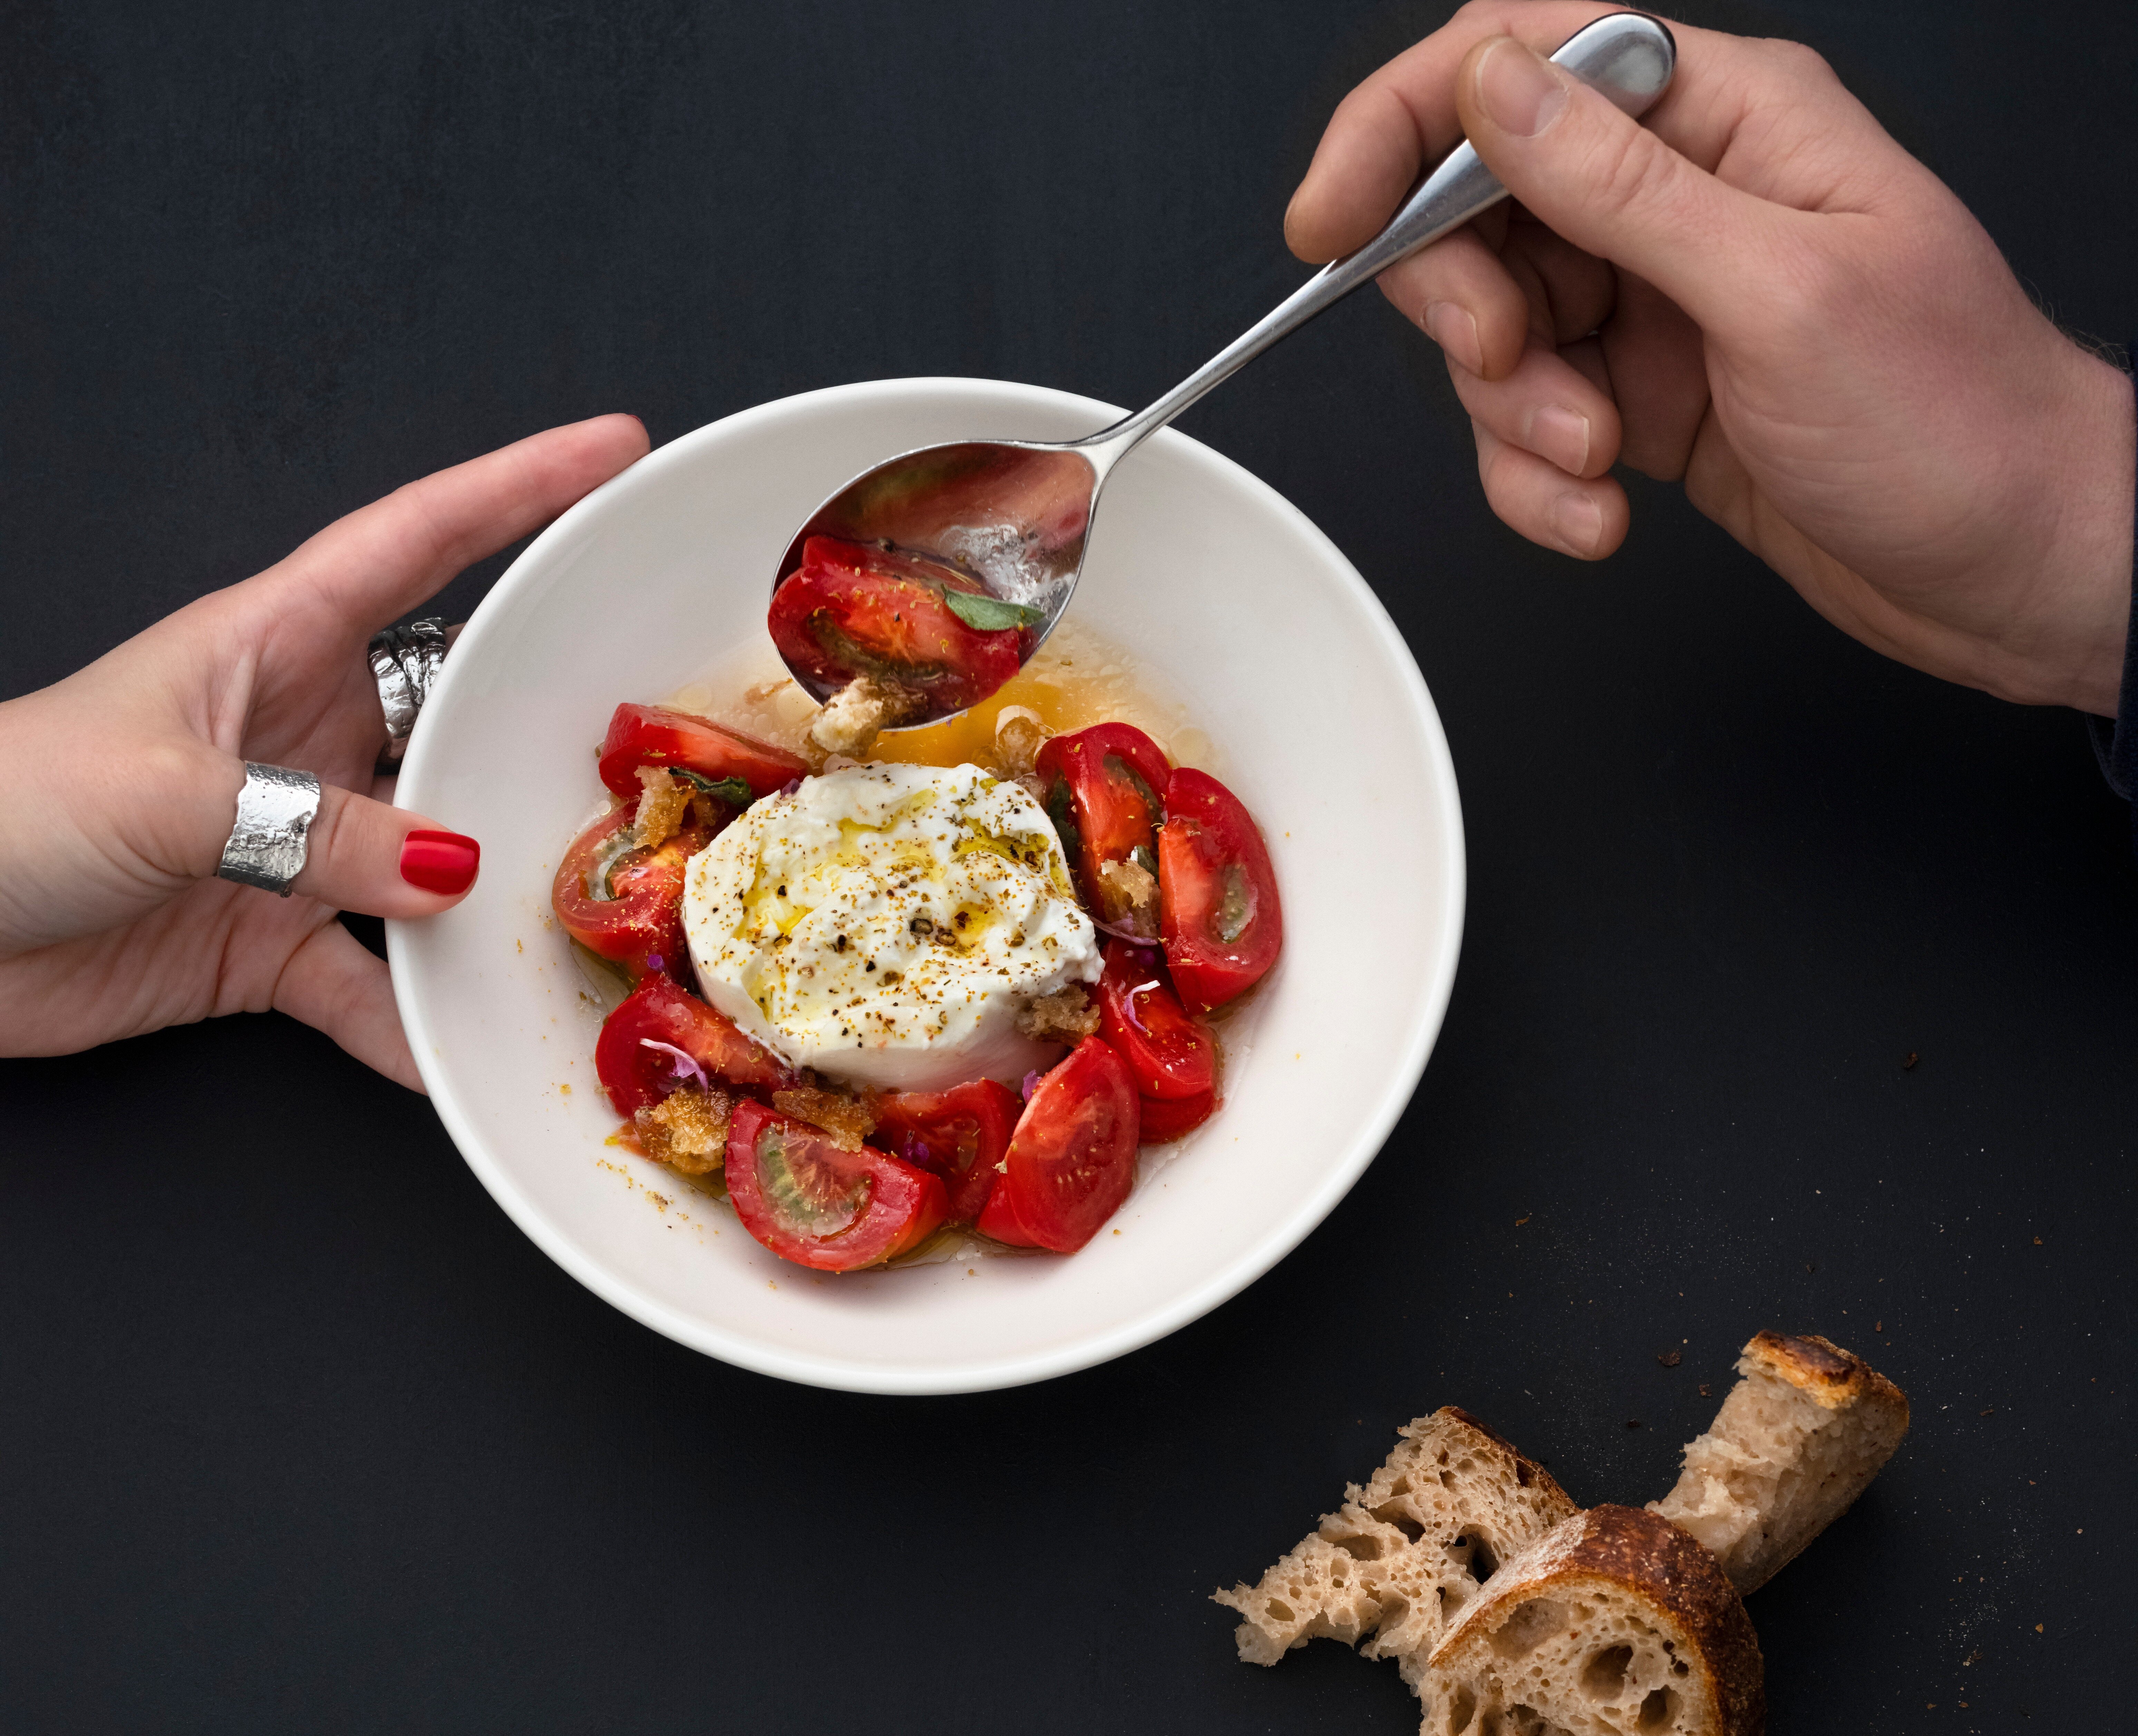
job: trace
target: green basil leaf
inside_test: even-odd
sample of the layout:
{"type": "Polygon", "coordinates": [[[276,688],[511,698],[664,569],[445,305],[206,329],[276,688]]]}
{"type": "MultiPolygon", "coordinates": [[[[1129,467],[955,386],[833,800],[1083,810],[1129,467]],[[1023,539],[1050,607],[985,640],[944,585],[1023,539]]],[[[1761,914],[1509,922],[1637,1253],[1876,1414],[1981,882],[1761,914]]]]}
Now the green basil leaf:
{"type": "Polygon", "coordinates": [[[952,612],[967,625],[978,631],[987,631],[1038,626],[1046,619],[1045,612],[1034,607],[1011,602],[995,597],[945,588],[943,599],[952,612]]]}
{"type": "Polygon", "coordinates": [[[715,781],[694,771],[681,768],[671,768],[671,776],[683,779],[695,788],[698,792],[738,808],[748,807],[754,799],[749,786],[742,778],[734,777],[715,781]]]}

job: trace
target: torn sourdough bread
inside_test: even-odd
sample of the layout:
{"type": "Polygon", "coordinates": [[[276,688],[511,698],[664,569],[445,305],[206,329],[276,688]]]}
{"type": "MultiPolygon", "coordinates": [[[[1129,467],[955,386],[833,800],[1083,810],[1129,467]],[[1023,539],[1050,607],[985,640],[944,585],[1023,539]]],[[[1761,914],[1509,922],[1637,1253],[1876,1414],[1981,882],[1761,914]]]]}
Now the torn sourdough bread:
{"type": "Polygon", "coordinates": [[[1759,1642],[1740,1596],[1712,1555],[1687,1534],[1649,1511],[1604,1504],[1568,1519],[1502,1566],[1432,1653],[1424,1672],[1423,1736],[1758,1736],[1765,1730],[1764,1671],[1759,1642]]]}
{"type": "Polygon", "coordinates": [[[1376,1477],[1252,1587],[1216,1594],[1246,1617],[1235,1635],[1242,1660],[1267,1664],[1313,1636],[1339,1637],[1372,1657],[1393,1657],[1424,1706],[1423,1736],[1754,1736],[1765,1729],[1761,1660],[1739,1592],[1762,1582],[1853,1500],[1896,1447],[1906,1425],[1906,1401],[1891,1383],[1827,1340],[1760,1333],[1747,1346],[1714,1426],[1685,1450],[1686,1473],[1671,1495],[1648,1511],[1606,1506],[1582,1514],[1544,1471],[1466,1413],[1449,1408],[1415,1421],[1376,1477]]]}
{"type": "Polygon", "coordinates": [[[1742,1594],[1764,1584],[1853,1503],[1896,1448],[1909,1424],[1909,1404],[1899,1388],[1852,1353],[1818,1336],[1787,1337],[1763,1330],[1746,1344],[1735,1367],[1741,1378],[1726,1398],[1710,1430],[1685,1448],[1682,1474],[1672,1491],[1647,1509],[1680,1526],[1711,1550],[1742,1594]]]}
{"type": "Polygon", "coordinates": [[[1364,1489],[1350,1486],[1344,1505],[1267,1572],[1257,1585],[1216,1592],[1215,1599],[1243,1615],[1236,1637],[1242,1660],[1272,1665],[1290,1648],[1324,1636],[1356,1646],[1369,1658],[1394,1658],[1413,1690],[1433,1646],[1496,1568],[1578,1509],[1548,1473],[1467,1412],[1449,1406],[1402,1428],[1402,1441],[1364,1489]]]}

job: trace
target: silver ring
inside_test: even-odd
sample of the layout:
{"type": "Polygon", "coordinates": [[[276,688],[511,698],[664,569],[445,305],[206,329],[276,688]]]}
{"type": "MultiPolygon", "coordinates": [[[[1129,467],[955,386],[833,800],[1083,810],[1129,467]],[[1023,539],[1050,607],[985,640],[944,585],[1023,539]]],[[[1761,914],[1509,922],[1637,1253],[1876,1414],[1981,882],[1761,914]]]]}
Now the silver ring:
{"type": "Polygon", "coordinates": [[[217,870],[218,876],[289,897],[291,883],[305,866],[308,851],[308,831],[321,802],[320,779],[309,772],[247,761],[245,780],[237,797],[236,818],[217,870]]]}
{"type": "Polygon", "coordinates": [[[386,727],[386,742],[378,758],[378,770],[387,774],[397,769],[420,709],[430,694],[456,630],[448,630],[441,617],[415,620],[404,627],[390,627],[373,636],[368,646],[367,661],[378,688],[386,727]]]}

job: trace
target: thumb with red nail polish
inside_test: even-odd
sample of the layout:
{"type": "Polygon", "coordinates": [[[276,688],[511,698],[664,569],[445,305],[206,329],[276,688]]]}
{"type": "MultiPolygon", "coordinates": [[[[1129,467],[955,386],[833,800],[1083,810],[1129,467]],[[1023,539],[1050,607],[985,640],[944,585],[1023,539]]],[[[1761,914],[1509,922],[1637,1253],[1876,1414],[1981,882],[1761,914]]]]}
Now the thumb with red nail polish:
{"type": "Polygon", "coordinates": [[[464,896],[476,882],[481,862],[478,841],[437,826],[424,817],[328,785],[309,833],[306,865],[292,885],[294,894],[313,897],[341,909],[392,919],[417,918],[437,914],[464,896]]]}
{"type": "Polygon", "coordinates": [[[402,877],[411,885],[427,892],[456,898],[471,887],[480,866],[480,847],[476,840],[454,832],[431,830],[412,831],[403,841],[399,866],[402,877]]]}

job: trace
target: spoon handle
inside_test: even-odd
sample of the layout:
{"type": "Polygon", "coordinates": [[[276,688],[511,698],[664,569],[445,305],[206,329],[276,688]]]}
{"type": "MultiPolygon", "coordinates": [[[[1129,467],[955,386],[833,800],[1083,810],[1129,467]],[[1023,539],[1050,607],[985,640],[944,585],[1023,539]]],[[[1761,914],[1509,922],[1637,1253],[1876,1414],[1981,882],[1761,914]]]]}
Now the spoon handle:
{"type": "MultiPolygon", "coordinates": [[[[1101,475],[1142,440],[1169,422],[1258,354],[1391,266],[1466,223],[1508,195],[1467,140],[1460,144],[1424,178],[1382,232],[1353,253],[1330,262],[1246,333],[1147,408],[1074,445],[1091,458],[1101,475]]],[[[1674,71],[1675,42],[1665,24],[1644,14],[1629,12],[1608,15],[1576,32],[1550,59],[1596,88],[1628,115],[1639,116],[1662,95],[1674,71]]]]}

